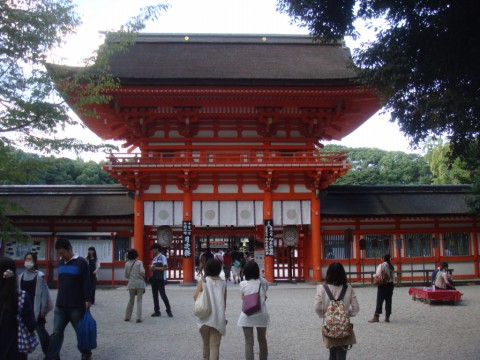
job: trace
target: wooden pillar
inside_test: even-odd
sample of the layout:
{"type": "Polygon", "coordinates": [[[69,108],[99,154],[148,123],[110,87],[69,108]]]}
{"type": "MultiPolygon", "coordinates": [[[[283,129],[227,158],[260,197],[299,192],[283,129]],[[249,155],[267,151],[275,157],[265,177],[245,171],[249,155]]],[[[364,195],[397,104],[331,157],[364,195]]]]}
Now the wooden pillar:
{"type": "MultiPolygon", "coordinates": [[[[194,242],[193,241],[194,237],[193,230],[193,225],[190,236],[190,249],[191,253],[189,257],[183,257],[183,284],[192,284],[194,281],[194,267],[195,251],[196,251],[194,242]]],[[[192,220],[192,200],[191,191],[185,190],[183,194],[183,218],[184,226],[188,221],[191,226],[192,220]]],[[[185,252],[185,246],[184,249],[185,252]]]]}
{"type": "Polygon", "coordinates": [[[474,228],[473,226],[474,231],[472,235],[473,246],[474,264],[474,274],[475,278],[479,278],[479,256],[478,237],[478,233],[477,224],[478,223],[474,222],[474,228]]]}
{"type": "Polygon", "coordinates": [[[311,213],[312,235],[311,243],[312,261],[312,266],[313,272],[312,281],[317,282],[321,282],[322,280],[321,247],[321,232],[320,221],[321,223],[320,214],[320,208],[319,191],[313,191],[311,198],[311,213]]]}
{"type": "Polygon", "coordinates": [[[145,258],[146,252],[145,253],[144,235],[144,207],[142,194],[140,190],[135,191],[134,204],[134,247],[138,253],[138,258],[143,261],[148,260],[145,258]]]}
{"type": "MultiPolygon", "coordinates": [[[[272,194],[270,189],[264,191],[264,201],[263,208],[264,212],[263,214],[264,224],[267,220],[271,220],[273,225],[273,211],[272,194]]],[[[268,255],[265,251],[264,261],[265,279],[269,282],[274,282],[274,255],[268,255]]],[[[263,246],[266,248],[266,238],[263,246]]],[[[265,232],[267,231],[267,227],[265,227],[265,232]]]]}

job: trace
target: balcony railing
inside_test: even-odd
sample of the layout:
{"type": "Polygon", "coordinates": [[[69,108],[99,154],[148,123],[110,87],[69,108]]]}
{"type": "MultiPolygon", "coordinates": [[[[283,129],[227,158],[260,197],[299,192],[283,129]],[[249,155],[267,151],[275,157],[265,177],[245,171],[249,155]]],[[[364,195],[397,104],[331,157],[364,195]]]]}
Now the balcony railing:
{"type": "Polygon", "coordinates": [[[185,151],[174,151],[170,152],[162,151],[139,154],[111,154],[107,163],[106,167],[110,170],[114,168],[139,168],[143,167],[154,168],[173,168],[178,167],[185,168],[190,167],[195,168],[242,167],[247,168],[252,167],[256,168],[261,167],[348,167],[346,160],[347,152],[335,152],[321,153],[317,151],[232,151],[187,150],[185,151]]]}

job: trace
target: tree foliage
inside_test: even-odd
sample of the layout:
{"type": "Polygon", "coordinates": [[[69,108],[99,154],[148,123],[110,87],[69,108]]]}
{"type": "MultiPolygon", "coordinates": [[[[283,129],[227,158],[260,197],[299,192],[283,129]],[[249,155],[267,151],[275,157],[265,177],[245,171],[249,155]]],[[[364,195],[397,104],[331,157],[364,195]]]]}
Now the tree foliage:
{"type": "Polygon", "coordinates": [[[59,158],[52,156],[45,157],[35,154],[31,154],[9,147],[4,147],[0,146],[0,154],[3,158],[2,164],[8,165],[0,168],[0,185],[97,185],[114,184],[118,183],[107,174],[102,168],[105,164],[105,162],[84,161],[79,159],[74,160],[67,158],[59,158]]]}
{"type": "Polygon", "coordinates": [[[354,55],[354,61],[359,70],[360,78],[377,89],[387,110],[391,113],[392,121],[397,121],[402,131],[410,137],[412,146],[418,147],[428,136],[446,134],[454,156],[462,155],[472,142],[476,141],[480,132],[480,75],[477,67],[480,56],[480,28],[478,24],[480,9],[477,2],[472,0],[428,0],[410,1],[354,0],[278,0],[278,8],[308,28],[313,35],[323,41],[339,40],[346,36],[358,37],[357,21],[361,20],[375,32],[375,38],[365,43],[354,55]]]}
{"type": "Polygon", "coordinates": [[[431,138],[426,140],[426,151],[425,158],[429,165],[432,175],[432,184],[467,184],[472,182],[471,172],[468,168],[467,162],[458,157],[451,159],[451,147],[449,143],[444,143],[441,138],[431,138]]]}
{"type": "MultiPolygon", "coordinates": [[[[77,14],[71,0],[2,0],[0,7],[0,143],[17,147],[24,147],[45,153],[58,152],[65,150],[78,152],[104,150],[112,147],[105,145],[94,145],[85,143],[78,137],[64,137],[60,134],[64,129],[72,125],[85,126],[80,122],[69,115],[69,108],[57,91],[56,87],[46,67],[48,57],[52,50],[61,46],[65,37],[70,34],[74,33],[81,21],[77,14]]],[[[137,32],[143,29],[147,21],[157,19],[161,10],[166,10],[168,6],[160,4],[141,9],[140,14],[130,19],[118,33],[122,35],[124,40],[107,51],[98,51],[85,60],[85,68],[74,76],[64,80],[65,91],[75,92],[77,105],[100,103],[108,101],[103,92],[107,89],[116,86],[117,81],[108,74],[108,58],[113,52],[126,50],[137,32]]]]}
{"type": "MultiPolygon", "coordinates": [[[[30,184],[44,181],[44,183],[107,183],[112,180],[103,174],[98,166],[90,163],[85,166],[67,161],[60,168],[55,165],[62,161],[49,163],[49,159],[38,159],[20,152],[15,152],[13,148],[23,148],[49,154],[65,150],[77,152],[112,149],[110,145],[96,145],[85,143],[80,136],[68,137],[61,135],[63,130],[72,125],[85,126],[70,115],[63,96],[58,96],[58,90],[70,95],[74,94],[78,112],[83,105],[107,102],[109,97],[104,95],[106,90],[117,86],[118,80],[111,77],[108,73],[108,59],[115,51],[125,51],[132,42],[136,33],[143,30],[147,21],[156,20],[161,12],[167,9],[168,5],[159,4],[141,9],[138,15],[131,18],[116,34],[117,39],[114,46],[102,49],[85,59],[85,67],[71,76],[63,77],[61,90],[56,88],[55,80],[48,71],[46,63],[51,52],[62,45],[64,38],[68,35],[74,33],[81,21],[71,0],[0,0],[0,184],[30,184]]],[[[6,210],[16,205],[3,202],[0,205],[0,237],[6,239],[12,236],[19,238],[19,232],[4,215],[6,210]]]]}
{"type": "Polygon", "coordinates": [[[348,151],[348,160],[352,168],[342,177],[335,182],[336,185],[344,184],[355,185],[397,184],[399,185],[414,184],[427,184],[431,183],[431,176],[428,164],[422,155],[414,154],[409,154],[398,151],[386,151],[375,148],[348,148],[343,146],[333,145],[326,145],[324,151],[348,151]]]}

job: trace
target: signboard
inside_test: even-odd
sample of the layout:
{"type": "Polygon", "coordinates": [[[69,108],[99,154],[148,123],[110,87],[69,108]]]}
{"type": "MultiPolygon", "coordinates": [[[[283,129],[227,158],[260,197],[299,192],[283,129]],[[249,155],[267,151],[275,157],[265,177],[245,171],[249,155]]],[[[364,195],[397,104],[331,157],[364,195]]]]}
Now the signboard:
{"type": "Polygon", "coordinates": [[[192,241],[192,221],[183,221],[182,224],[182,235],[183,253],[183,257],[188,258],[192,257],[192,247],[191,249],[192,241]]]}
{"type": "Polygon", "coordinates": [[[274,256],[274,235],[273,220],[269,219],[270,220],[264,220],[265,234],[265,240],[264,244],[265,248],[265,256],[274,256]]]}
{"type": "Polygon", "coordinates": [[[25,242],[9,241],[5,243],[5,255],[15,260],[23,260],[26,253],[31,252],[36,253],[39,261],[46,260],[46,250],[47,238],[33,237],[29,241],[25,242]]]}

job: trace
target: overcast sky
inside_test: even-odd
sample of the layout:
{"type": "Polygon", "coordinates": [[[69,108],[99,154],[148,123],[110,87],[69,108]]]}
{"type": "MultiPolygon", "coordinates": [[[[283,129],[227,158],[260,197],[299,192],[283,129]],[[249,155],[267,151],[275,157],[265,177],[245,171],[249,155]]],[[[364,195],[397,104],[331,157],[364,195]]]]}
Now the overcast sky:
{"type": "MultiPolygon", "coordinates": [[[[171,5],[167,11],[162,13],[158,21],[149,24],[144,32],[155,33],[178,33],[186,35],[196,33],[262,34],[308,34],[307,29],[291,24],[289,17],[276,11],[276,0],[171,0],[163,3],[171,5]]],[[[158,3],[151,0],[73,0],[78,5],[77,11],[82,18],[83,22],[76,35],[66,39],[66,44],[56,54],[58,62],[65,64],[79,64],[81,60],[89,56],[103,41],[100,31],[117,29],[131,17],[139,13],[139,8],[158,3]]],[[[397,125],[390,122],[388,115],[381,115],[377,114],[340,142],[334,142],[350,147],[376,147],[385,150],[411,152],[408,145],[408,141],[400,131],[397,125]]],[[[355,42],[347,38],[347,45],[353,50],[360,42],[369,36],[365,32],[365,38],[355,42]]],[[[103,160],[104,154],[82,156],[85,159],[103,160]]],[[[96,135],[90,134],[91,141],[98,142],[96,135]]]]}

